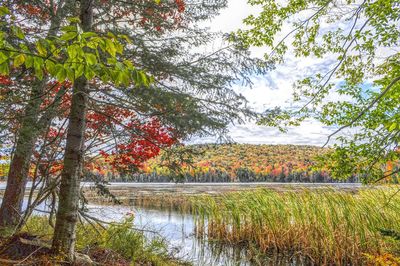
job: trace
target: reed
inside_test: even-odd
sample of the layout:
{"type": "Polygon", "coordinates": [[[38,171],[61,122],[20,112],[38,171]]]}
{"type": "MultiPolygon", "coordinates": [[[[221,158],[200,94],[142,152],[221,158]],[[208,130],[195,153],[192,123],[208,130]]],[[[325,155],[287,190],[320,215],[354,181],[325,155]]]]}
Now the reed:
{"type": "Polygon", "coordinates": [[[232,245],[246,246],[255,246],[263,254],[280,254],[292,256],[301,256],[316,264],[355,265],[365,263],[368,257],[386,254],[399,254],[400,249],[399,244],[382,235],[380,230],[385,229],[400,231],[400,193],[396,193],[399,188],[381,188],[377,189],[363,189],[356,193],[335,191],[331,189],[278,192],[265,189],[251,191],[228,193],[219,197],[203,196],[194,200],[193,209],[197,215],[197,233],[199,237],[232,245]]]}

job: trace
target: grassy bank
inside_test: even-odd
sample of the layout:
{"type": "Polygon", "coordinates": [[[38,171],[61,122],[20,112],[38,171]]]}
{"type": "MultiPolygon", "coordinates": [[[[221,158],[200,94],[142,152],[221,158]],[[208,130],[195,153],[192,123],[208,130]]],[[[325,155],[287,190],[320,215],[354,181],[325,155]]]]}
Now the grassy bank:
{"type": "MultiPolygon", "coordinates": [[[[167,244],[162,238],[154,238],[150,240],[146,238],[143,232],[132,229],[133,217],[127,219],[122,223],[108,225],[104,227],[98,225],[87,223],[79,223],[77,230],[76,249],[80,254],[84,254],[91,258],[97,265],[127,266],[132,265],[178,266],[189,265],[188,263],[177,260],[170,255],[167,248],[167,244]]],[[[33,216],[22,229],[22,233],[12,237],[1,239],[0,244],[0,260],[3,262],[12,261],[30,263],[34,265],[59,265],[58,258],[53,258],[49,252],[45,252],[50,246],[53,230],[49,224],[47,217],[41,216],[33,216]],[[42,243],[40,248],[33,248],[20,241],[21,237],[35,240],[29,242],[38,242],[42,243]]]]}
{"type": "Polygon", "coordinates": [[[365,189],[356,193],[340,192],[331,190],[280,192],[263,189],[253,191],[230,193],[217,197],[204,196],[196,199],[194,208],[198,214],[197,233],[199,237],[204,237],[222,243],[239,246],[256,246],[258,251],[262,254],[276,253],[304,257],[317,264],[333,264],[337,265],[352,264],[362,264],[374,258],[382,258],[389,259],[399,255],[400,247],[399,243],[389,237],[383,236],[381,230],[391,230],[400,231],[400,193],[396,193],[398,188],[393,189],[365,189]]]}

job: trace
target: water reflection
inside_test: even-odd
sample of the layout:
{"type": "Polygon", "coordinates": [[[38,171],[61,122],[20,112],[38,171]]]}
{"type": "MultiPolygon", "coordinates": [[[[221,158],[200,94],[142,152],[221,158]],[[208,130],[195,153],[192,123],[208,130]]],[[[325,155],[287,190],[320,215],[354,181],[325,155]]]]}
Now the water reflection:
{"type": "Polygon", "coordinates": [[[172,210],[163,210],[149,209],[137,207],[107,206],[90,206],[90,214],[99,218],[116,221],[121,221],[126,214],[135,213],[134,227],[145,230],[146,237],[152,238],[160,235],[168,241],[171,253],[176,257],[190,262],[194,265],[239,265],[243,266],[252,265],[246,259],[245,250],[239,252],[235,249],[226,247],[222,249],[204,240],[196,238],[195,233],[195,220],[193,215],[180,213],[172,210]]]}
{"type": "Polygon", "coordinates": [[[115,206],[96,206],[92,205],[90,208],[90,214],[102,219],[117,221],[121,221],[128,214],[134,213],[135,217],[134,226],[140,229],[144,229],[147,237],[151,239],[160,235],[168,241],[171,254],[178,258],[189,261],[194,265],[205,266],[203,265],[218,266],[242,266],[265,265],[306,265],[304,258],[273,255],[269,256],[250,256],[248,248],[237,248],[227,245],[222,245],[208,241],[205,239],[200,239],[195,236],[195,217],[191,214],[183,213],[173,210],[162,210],[137,207],[115,206]]]}

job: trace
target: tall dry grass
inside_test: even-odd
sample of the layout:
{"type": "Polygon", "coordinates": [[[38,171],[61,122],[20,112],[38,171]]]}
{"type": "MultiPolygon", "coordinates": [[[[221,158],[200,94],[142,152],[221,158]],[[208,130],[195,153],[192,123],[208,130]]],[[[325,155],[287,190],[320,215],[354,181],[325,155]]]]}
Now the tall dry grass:
{"type": "Polygon", "coordinates": [[[263,189],[252,191],[229,193],[220,197],[214,197],[206,196],[198,198],[194,201],[194,209],[197,215],[197,236],[235,245],[255,245],[262,254],[274,253],[306,257],[316,264],[353,265],[366,263],[366,254],[375,255],[391,253],[395,254],[400,251],[399,243],[391,240],[380,233],[380,229],[388,229],[400,231],[400,193],[396,193],[398,188],[383,188],[379,189],[364,189],[356,193],[342,192],[331,190],[313,190],[279,192],[263,189]]]}

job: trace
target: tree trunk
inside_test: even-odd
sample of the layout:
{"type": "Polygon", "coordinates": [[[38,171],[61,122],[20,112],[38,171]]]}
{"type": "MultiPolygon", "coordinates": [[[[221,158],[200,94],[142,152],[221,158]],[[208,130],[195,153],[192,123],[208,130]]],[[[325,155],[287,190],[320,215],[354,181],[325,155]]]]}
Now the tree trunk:
{"type": "Polygon", "coordinates": [[[0,210],[0,226],[4,228],[15,228],[21,219],[22,206],[27,178],[29,171],[30,160],[36,140],[37,136],[36,132],[38,131],[36,124],[38,117],[41,101],[42,103],[41,96],[45,84],[44,80],[33,85],[32,92],[29,102],[25,110],[24,116],[22,120],[15,152],[10,164],[10,170],[7,179],[7,184],[0,210]]]}
{"type": "MultiPolygon", "coordinates": [[[[64,159],[64,166],[61,177],[59,200],[56,218],[56,222],[52,245],[53,253],[67,255],[69,260],[73,261],[76,236],[76,226],[78,219],[78,208],[79,202],[80,182],[84,152],[84,136],[86,124],[86,114],[88,98],[88,80],[83,76],[74,81],[74,89],[71,104],[71,109],[69,117],[69,121],[64,159]]],[[[81,14],[80,18],[83,31],[90,31],[92,24],[93,13],[92,4],[92,0],[81,0],[81,14]]]]}
{"type": "MultiPolygon", "coordinates": [[[[41,96],[45,90],[46,83],[46,79],[37,82],[33,86],[29,102],[25,109],[24,115],[19,132],[14,155],[10,163],[10,170],[7,179],[7,184],[6,188],[0,209],[0,227],[5,228],[16,229],[20,220],[22,211],[22,207],[29,170],[32,153],[38,136],[47,125],[38,124],[39,113],[42,100],[41,96]]],[[[61,22],[72,9],[75,1],[68,0],[58,9],[57,14],[53,16],[48,34],[48,37],[52,37],[58,32],[61,22]]],[[[45,121],[47,124],[51,122],[53,114],[45,114],[49,116],[45,121]]]]}

